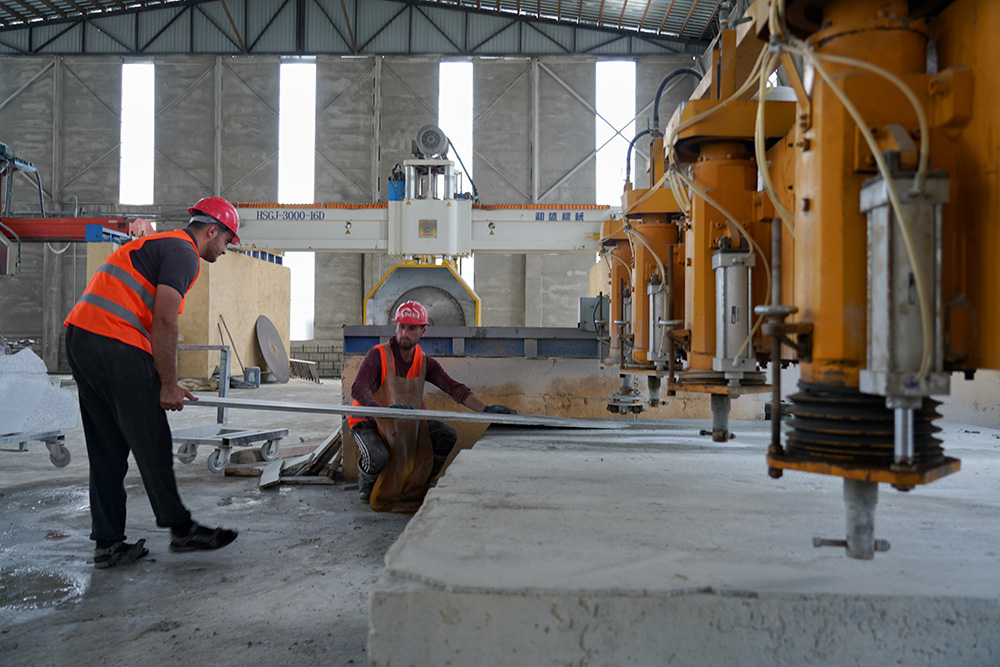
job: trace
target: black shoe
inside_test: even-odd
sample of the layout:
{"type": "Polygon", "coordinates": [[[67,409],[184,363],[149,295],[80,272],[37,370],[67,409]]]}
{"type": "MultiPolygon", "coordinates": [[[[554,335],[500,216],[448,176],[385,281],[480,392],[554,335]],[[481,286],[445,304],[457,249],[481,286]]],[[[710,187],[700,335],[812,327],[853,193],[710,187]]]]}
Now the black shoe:
{"type": "Polygon", "coordinates": [[[96,569],[103,569],[115,566],[121,564],[129,564],[143,557],[149,553],[148,549],[144,548],[145,539],[140,539],[134,544],[130,544],[122,542],[118,542],[109,547],[101,549],[95,549],[93,562],[96,569]]]}
{"type": "Polygon", "coordinates": [[[170,548],[171,552],[184,552],[200,550],[212,550],[221,548],[231,543],[237,538],[238,531],[219,528],[212,529],[193,523],[189,532],[185,535],[178,535],[172,534],[170,548]]]}
{"type": "Polygon", "coordinates": [[[377,475],[373,476],[359,470],[358,474],[359,496],[359,501],[366,504],[370,503],[370,498],[374,485],[377,480],[377,475]]]}

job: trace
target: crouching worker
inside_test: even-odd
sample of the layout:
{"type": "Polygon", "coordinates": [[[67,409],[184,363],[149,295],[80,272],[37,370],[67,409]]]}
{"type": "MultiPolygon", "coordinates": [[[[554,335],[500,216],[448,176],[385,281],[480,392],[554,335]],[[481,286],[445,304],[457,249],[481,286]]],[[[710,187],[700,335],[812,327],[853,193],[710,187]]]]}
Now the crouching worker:
{"type": "MultiPolygon", "coordinates": [[[[412,513],[418,509],[431,481],[438,475],[457,440],[456,429],[442,422],[433,420],[374,419],[349,417],[349,423],[359,451],[359,499],[376,510],[412,513]]],[[[353,405],[374,407],[422,408],[424,381],[429,382],[451,396],[453,400],[477,412],[515,414],[514,410],[502,405],[486,405],[465,385],[452,379],[435,359],[424,353],[418,343],[425,332],[428,322],[427,309],[415,300],[402,303],[395,313],[395,337],[384,344],[373,347],[367,354],[352,386],[353,405]]]]}

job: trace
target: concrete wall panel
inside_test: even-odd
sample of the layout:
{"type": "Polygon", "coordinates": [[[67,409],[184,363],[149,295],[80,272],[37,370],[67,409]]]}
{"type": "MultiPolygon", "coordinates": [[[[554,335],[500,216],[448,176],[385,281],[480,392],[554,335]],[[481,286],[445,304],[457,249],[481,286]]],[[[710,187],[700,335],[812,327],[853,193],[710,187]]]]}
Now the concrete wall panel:
{"type": "MultiPolygon", "coordinates": [[[[0,62],[0,124],[3,130],[0,140],[9,145],[17,157],[30,161],[39,169],[43,185],[48,189],[52,183],[54,67],[52,58],[2,58],[0,62]]],[[[40,244],[24,244],[21,251],[21,274],[17,276],[0,279],[0,333],[12,338],[41,338],[42,330],[41,308],[43,288],[44,246],[40,244]]],[[[12,211],[38,211],[37,190],[32,183],[18,175],[13,179],[12,211]]],[[[41,355],[40,347],[35,347],[36,353],[41,355]]]]}
{"type": "Polygon", "coordinates": [[[529,203],[531,198],[531,65],[529,59],[493,60],[476,59],[473,63],[473,136],[474,145],[473,170],[481,201],[486,204],[517,203],[529,203]]]}
{"type": "Polygon", "coordinates": [[[64,59],[63,64],[61,107],[62,140],[60,150],[61,170],[59,168],[56,200],[66,202],[77,196],[81,202],[114,203],[118,201],[119,189],[121,122],[121,60],[111,58],[81,57],[64,59]]]}
{"type": "Polygon", "coordinates": [[[323,202],[360,203],[372,201],[373,192],[371,178],[374,103],[373,86],[375,58],[353,59],[319,58],[317,63],[316,176],[316,200],[323,202]]]}
{"type": "MultiPolygon", "coordinates": [[[[481,201],[488,204],[511,203],[529,203],[531,199],[531,116],[532,107],[531,61],[526,59],[477,59],[473,61],[473,141],[474,145],[473,170],[481,201]]],[[[476,291],[482,300],[482,325],[487,326],[523,326],[525,322],[525,296],[524,285],[525,255],[490,255],[476,256],[475,275],[476,291]]]]}
{"type": "Polygon", "coordinates": [[[216,57],[187,56],[183,57],[161,57],[156,59],[155,104],[155,201],[158,205],[176,208],[188,206],[203,197],[215,194],[216,76],[216,57]]]}
{"type": "Polygon", "coordinates": [[[9,337],[23,337],[40,338],[42,333],[41,310],[43,288],[44,244],[23,244],[21,253],[22,261],[20,276],[0,279],[0,333],[9,337]]]}
{"type": "MultiPolygon", "coordinates": [[[[53,58],[0,58],[0,120],[0,140],[11,148],[16,156],[31,162],[39,169],[44,187],[49,191],[52,183],[54,84],[55,69],[53,58]]],[[[12,202],[14,210],[27,210],[36,211],[38,207],[36,189],[28,180],[18,177],[14,182],[12,202]]],[[[46,206],[50,205],[51,200],[46,200],[46,206]]]]}
{"type": "Polygon", "coordinates": [[[525,322],[525,269],[526,255],[482,254],[475,257],[475,290],[482,302],[481,321],[482,326],[523,326],[525,322]]]}
{"type": "MultiPolygon", "coordinates": [[[[594,203],[596,196],[596,162],[591,154],[595,148],[595,99],[596,72],[594,59],[542,58],[539,67],[539,202],[544,203],[594,203]],[[582,161],[583,166],[566,178],[582,161]]],[[[589,289],[589,272],[595,260],[591,255],[577,253],[528,257],[525,285],[525,324],[531,326],[573,327],[577,324],[579,298],[587,296],[589,289]]]]}
{"type": "Polygon", "coordinates": [[[596,72],[594,59],[542,58],[539,62],[539,146],[540,184],[539,199],[540,203],[594,203],[596,183],[596,164],[592,158],[563,183],[558,185],[572,169],[588,158],[595,148],[595,98],[596,72]],[[583,98],[591,108],[584,105],[576,96],[583,98]]]}
{"type": "MultiPolygon", "coordinates": [[[[361,203],[372,201],[376,189],[372,181],[372,169],[374,133],[374,86],[376,62],[374,58],[357,59],[319,58],[317,64],[317,99],[315,184],[316,202],[361,203]]],[[[363,257],[355,254],[317,253],[315,263],[315,290],[314,343],[342,350],[342,326],[346,324],[361,324],[364,293],[363,257]]],[[[319,354],[331,354],[326,349],[319,354]]]]}
{"type": "Polygon", "coordinates": [[[362,314],[364,295],[363,256],[359,254],[317,253],[315,260],[314,341],[332,342],[337,347],[342,348],[343,336],[342,327],[346,324],[356,325],[364,323],[362,314]]]}
{"type": "Polygon", "coordinates": [[[240,58],[226,60],[223,75],[223,142],[222,153],[223,175],[223,196],[233,201],[266,202],[277,200],[278,142],[279,60],[275,58],[240,58]]]}
{"type": "Polygon", "coordinates": [[[386,182],[394,165],[412,157],[411,143],[420,128],[427,124],[438,124],[438,80],[439,68],[437,59],[397,58],[386,57],[383,61],[381,72],[381,123],[378,133],[380,154],[379,185],[380,201],[384,200],[387,192],[386,182]]]}

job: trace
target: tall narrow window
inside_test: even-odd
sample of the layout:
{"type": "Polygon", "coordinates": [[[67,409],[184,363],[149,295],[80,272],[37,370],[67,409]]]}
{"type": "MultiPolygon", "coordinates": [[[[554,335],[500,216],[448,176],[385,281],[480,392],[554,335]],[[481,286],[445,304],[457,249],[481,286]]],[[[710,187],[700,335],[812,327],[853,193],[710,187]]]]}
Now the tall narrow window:
{"type": "Polygon", "coordinates": [[[598,115],[596,122],[596,147],[598,151],[596,163],[596,203],[619,206],[623,189],[628,145],[635,132],[634,120],[635,112],[635,63],[631,61],[601,61],[596,64],[596,107],[598,115]]]}
{"type": "MultiPolygon", "coordinates": [[[[279,157],[278,194],[279,202],[285,204],[314,204],[316,85],[316,66],[313,60],[297,60],[293,62],[283,62],[280,67],[279,114],[279,157]]],[[[311,340],[314,336],[315,252],[287,252],[283,263],[291,270],[290,337],[294,340],[311,340]]]]}
{"type": "Polygon", "coordinates": [[[154,89],[155,67],[153,63],[128,63],[122,65],[120,177],[119,201],[123,204],[145,205],[154,203],[154,89]]]}
{"type": "MultiPolygon", "coordinates": [[[[449,158],[456,162],[456,171],[463,171],[461,192],[472,192],[473,146],[473,66],[471,62],[441,62],[439,68],[439,114],[438,125],[455,147],[449,151],[449,158]],[[459,163],[459,156],[464,164],[464,169],[459,163]]],[[[474,289],[474,258],[470,257],[459,260],[460,273],[470,287],[474,289]]]]}

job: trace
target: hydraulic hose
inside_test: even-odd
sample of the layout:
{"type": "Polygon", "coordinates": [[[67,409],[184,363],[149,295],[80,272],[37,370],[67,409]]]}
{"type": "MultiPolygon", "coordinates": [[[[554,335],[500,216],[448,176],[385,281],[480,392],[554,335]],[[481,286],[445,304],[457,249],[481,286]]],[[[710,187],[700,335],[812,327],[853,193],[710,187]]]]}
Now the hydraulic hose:
{"type": "Polygon", "coordinates": [[[701,72],[691,68],[684,68],[675,70],[667,75],[660,83],[654,99],[653,124],[654,136],[663,136],[660,134],[659,115],[660,98],[668,83],[678,76],[686,74],[696,77],[700,82],[703,76],[701,72]]]}
{"type": "Polygon", "coordinates": [[[634,145],[644,135],[650,134],[651,130],[647,129],[637,134],[630,143],[627,151],[626,164],[626,174],[625,179],[626,183],[630,182],[631,162],[631,156],[634,145]]]}
{"type": "Polygon", "coordinates": [[[478,190],[471,176],[469,176],[468,170],[465,168],[464,163],[456,148],[455,148],[450,139],[448,139],[449,146],[454,152],[464,172],[470,183],[473,190],[474,201],[479,204],[479,199],[478,190]]]}

